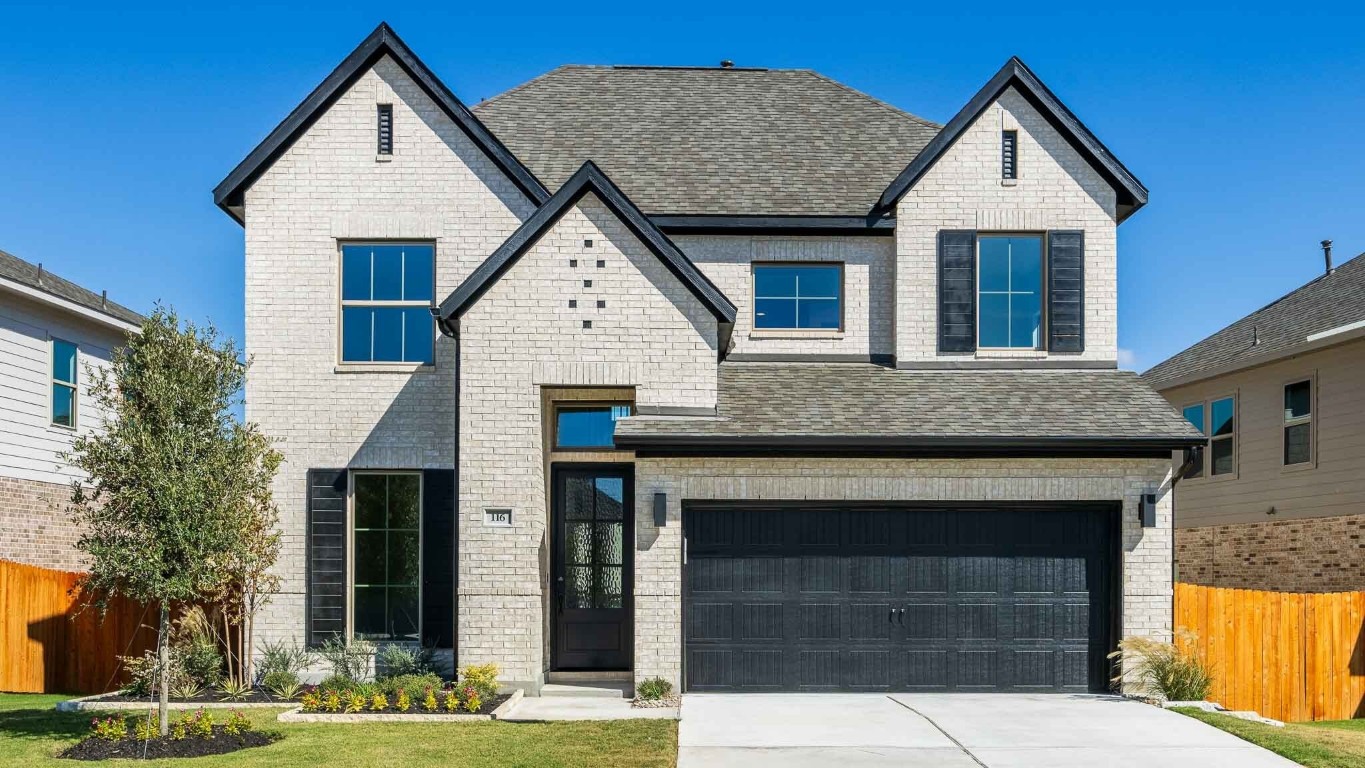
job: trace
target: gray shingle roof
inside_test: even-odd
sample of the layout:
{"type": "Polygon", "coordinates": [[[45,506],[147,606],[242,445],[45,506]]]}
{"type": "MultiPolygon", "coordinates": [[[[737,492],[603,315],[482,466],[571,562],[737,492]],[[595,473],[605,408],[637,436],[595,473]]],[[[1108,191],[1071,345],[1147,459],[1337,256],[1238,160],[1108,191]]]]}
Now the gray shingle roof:
{"type": "Polygon", "coordinates": [[[1272,303],[1246,316],[1146,371],[1142,377],[1155,388],[1162,389],[1173,383],[1197,379],[1201,374],[1248,366],[1277,358],[1293,347],[1305,342],[1310,335],[1365,320],[1365,253],[1339,266],[1333,274],[1320,276],[1272,303]]]}
{"type": "Polygon", "coordinates": [[[0,278],[7,279],[69,301],[127,323],[139,325],[144,321],[141,315],[112,301],[104,301],[100,295],[62,278],[45,269],[40,270],[38,265],[32,264],[4,251],[0,251],[0,278]]]}
{"type": "Polygon", "coordinates": [[[705,437],[742,437],[1017,438],[1174,440],[1199,439],[1199,435],[1167,402],[1134,373],[1115,370],[984,370],[921,371],[889,369],[869,364],[766,363],[725,363],[720,366],[717,418],[635,417],[617,423],[616,438],[674,436],[705,437]]]}
{"type": "Polygon", "coordinates": [[[647,214],[804,215],[865,216],[888,185],[939,130],[938,126],[808,70],[563,66],[473,107],[477,117],[553,191],[587,160],[595,161],[647,214]]]}

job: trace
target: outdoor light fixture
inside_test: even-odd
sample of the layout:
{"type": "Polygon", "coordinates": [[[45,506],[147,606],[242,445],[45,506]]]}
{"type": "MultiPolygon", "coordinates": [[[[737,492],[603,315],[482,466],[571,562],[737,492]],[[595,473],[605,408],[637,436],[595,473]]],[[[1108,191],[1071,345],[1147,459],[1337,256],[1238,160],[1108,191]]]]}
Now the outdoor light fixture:
{"type": "Polygon", "coordinates": [[[653,496],[653,504],[654,522],[657,527],[665,527],[666,523],[667,497],[665,492],[655,492],[653,496]]]}
{"type": "Polygon", "coordinates": [[[1156,504],[1157,506],[1156,494],[1143,494],[1140,499],[1139,508],[1139,519],[1143,528],[1152,528],[1156,527],[1156,504]]]}

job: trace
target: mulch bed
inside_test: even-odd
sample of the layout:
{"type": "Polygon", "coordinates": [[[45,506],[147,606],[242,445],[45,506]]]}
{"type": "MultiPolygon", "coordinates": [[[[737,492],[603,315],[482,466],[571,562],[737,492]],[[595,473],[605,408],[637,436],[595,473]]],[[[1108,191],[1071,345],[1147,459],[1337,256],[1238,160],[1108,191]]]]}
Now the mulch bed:
{"type": "Polygon", "coordinates": [[[444,696],[438,697],[438,708],[433,711],[429,711],[422,706],[421,699],[413,696],[412,705],[407,711],[397,709],[392,703],[388,708],[381,710],[371,710],[368,705],[363,711],[351,713],[345,711],[343,698],[343,709],[335,713],[322,710],[309,710],[306,714],[333,715],[396,714],[466,715],[487,715],[494,711],[497,707],[510,698],[510,694],[500,694],[483,701],[479,710],[475,712],[469,712],[461,706],[460,710],[453,712],[447,711],[444,707],[444,696]]]}
{"type": "MultiPolygon", "coordinates": [[[[181,698],[173,695],[168,698],[171,703],[188,703],[192,704],[211,703],[231,703],[235,704],[258,703],[277,703],[283,705],[292,704],[293,700],[275,698],[263,689],[253,689],[252,695],[240,700],[226,700],[221,693],[213,690],[206,690],[198,696],[191,698],[181,698]]],[[[130,702],[156,704],[158,697],[130,696],[120,692],[115,694],[102,697],[98,702],[130,702]]]]}
{"type": "Polygon", "coordinates": [[[59,757],[77,760],[94,761],[118,758],[130,759],[159,758],[195,757],[224,754],[250,748],[265,746],[278,739],[276,735],[252,731],[235,736],[224,733],[222,726],[214,726],[215,737],[211,739],[192,737],[179,740],[156,738],[145,743],[132,736],[116,742],[108,741],[91,736],[62,752],[59,757]]]}

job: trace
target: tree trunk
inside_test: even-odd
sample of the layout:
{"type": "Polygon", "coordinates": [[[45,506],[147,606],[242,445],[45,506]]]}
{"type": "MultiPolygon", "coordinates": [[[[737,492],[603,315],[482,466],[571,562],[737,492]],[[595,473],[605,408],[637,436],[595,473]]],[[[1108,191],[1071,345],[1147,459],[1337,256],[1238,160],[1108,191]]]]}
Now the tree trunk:
{"type": "Polygon", "coordinates": [[[158,658],[160,685],[159,684],[158,707],[159,733],[163,738],[169,734],[169,709],[168,705],[170,677],[169,656],[169,641],[170,617],[169,604],[163,600],[160,607],[160,619],[158,633],[158,658]]]}
{"type": "Polygon", "coordinates": [[[254,680],[254,617],[255,609],[254,605],[250,607],[250,612],[245,613],[245,620],[242,625],[243,631],[243,641],[245,645],[243,657],[243,664],[246,671],[246,679],[250,681],[254,680]]]}

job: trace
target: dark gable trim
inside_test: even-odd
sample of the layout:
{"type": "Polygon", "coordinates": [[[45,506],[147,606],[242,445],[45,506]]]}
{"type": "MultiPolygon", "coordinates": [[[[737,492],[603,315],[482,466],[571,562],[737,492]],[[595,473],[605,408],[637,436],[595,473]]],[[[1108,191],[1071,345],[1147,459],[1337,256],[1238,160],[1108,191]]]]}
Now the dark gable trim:
{"type": "Polygon", "coordinates": [[[1169,458],[1173,450],[1182,450],[1204,442],[1204,438],[1060,437],[885,437],[860,436],[834,437],[736,435],[616,435],[616,449],[635,450],[637,457],[747,457],[752,456],[878,458],[1169,458]]]}
{"type": "Polygon", "coordinates": [[[894,237],[895,218],[883,216],[772,216],[684,215],[650,215],[650,220],[667,234],[721,234],[833,236],[852,235],[894,237]]]}
{"type": "Polygon", "coordinates": [[[281,155],[357,80],[383,56],[388,54],[497,166],[537,205],[543,204],[550,196],[549,192],[527,167],[520,162],[426,66],[407,46],[386,23],[382,23],[213,190],[215,203],[240,223],[244,222],[239,212],[246,189],[281,155]]]}
{"type": "Polygon", "coordinates": [[[722,324],[734,324],[737,308],[625,195],[594,163],[588,161],[457,288],[442,302],[436,312],[443,331],[450,334],[454,320],[471,306],[551,227],[587,193],[594,192],[613,213],[643,242],[722,324]]]}
{"type": "Polygon", "coordinates": [[[891,211],[900,199],[937,161],[992,102],[1011,85],[1015,86],[1020,92],[1078,152],[1090,162],[1118,193],[1119,221],[1123,220],[1147,203],[1148,192],[1144,185],[1084,126],[1018,57],[1012,57],[989,82],[960,110],[884,191],[876,208],[881,211],[891,211]]]}

